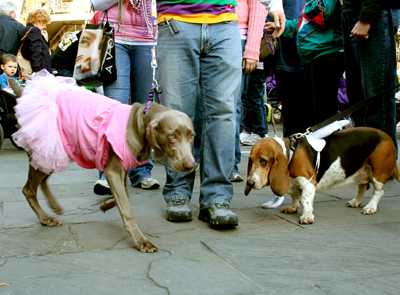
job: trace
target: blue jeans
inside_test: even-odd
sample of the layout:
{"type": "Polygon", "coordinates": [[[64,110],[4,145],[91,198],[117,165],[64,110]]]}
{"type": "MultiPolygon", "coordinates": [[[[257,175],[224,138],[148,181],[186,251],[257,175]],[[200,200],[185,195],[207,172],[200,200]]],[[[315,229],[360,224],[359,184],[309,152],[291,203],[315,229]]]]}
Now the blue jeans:
{"type": "MultiPolygon", "coordinates": [[[[117,80],[108,85],[104,86],[104,95],[125,104],[131,104],[135,102],[144,103],[148,102],[149,92],[152,86],[152,74],[151,61],[152,55],[151,51],[152,47],[151,45],[128,45],[119,43],[115,43],[115,47],[116,65],[118,78],[117,80]]],[[[144,179],[152,176],[151,171],[154,165],[150,158],[149,162],[141,166],[135,168],[128,171],[128,176],[133,186],[137,185],[144,179]]]]}
{"type": "MultiPolygon", "coordinates": [[[[237,21],[225,22],[214,24],[195,24],[176,21],[180,31],[178,34],[173,34],[169,26],[164,23],[159,24],[159,34],[157,55],[160,83],[163,88],[162,98],[165,105],[173,109],[182,111],[188,115],[194,123],[196,109],[198,88],[201,87],[201,97],[203,112],[203,124],[200,159],[200,196],[199,200],[201,209],[207,208],[214,203],[229,203],[233,195],[233,186],[229,179],[233,168],[235,143],[235,102],[239,92],[241,76],[241,62],[240,37],[237,21]]],[[[178,173],[171,168],[165,160],[167,178],[162,192],[166,202],[176,199],[185,199],[189,201],[192,195],[195,176],[195,172],[185,173],[178,173]]]]}
{"type": "MultiPolygon", "coordinates": [[[[396,85],[396,68],[395,33],[390,10],[383,9],[373,20],[369,32],[369,38],[363,42],[359,42],[354,38],[350,38],[351,31],[358,21],[359,13],[342,13],[342,22],[347,89],[347,93],[350,104],[354,104],[367,99],[391,87],[396,85]]],[[[395,89],[389,93],[383,96],[377,101],[358,111],[352,114],[351,117],[355,122],[355,126],[365,126],[374,127],[384,131],[393,139],[397,152],[396,118],[396,110],[395,89]]]]}
{"type": "MultiPolygon", "coordinates": [[[[240,125],[242,124],[244,130],[255,133],[263,137],[268,133],[268,122],[264,104],[264,100],[265,88],[264,84],[266,80],[262,70],[257,69],[248,74],[245,74],[243,69],[242,74],[241,87],[236,103],[236,126],[235,149],[235,159],[233,172],[239,172],[237,165],[241,162],[240,137],[239,139],[240,131],[240,125]]],[[[244,51],[247,40],[242,39],[242,54],[244,51]]]]}

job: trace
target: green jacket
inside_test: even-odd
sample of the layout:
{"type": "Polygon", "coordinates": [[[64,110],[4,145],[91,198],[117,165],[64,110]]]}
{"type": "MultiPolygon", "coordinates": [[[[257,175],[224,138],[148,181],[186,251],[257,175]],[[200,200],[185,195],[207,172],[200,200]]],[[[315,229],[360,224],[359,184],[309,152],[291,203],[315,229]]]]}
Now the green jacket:
{"type": "Polygon", "coordinates": [[[285,30],[283,36],[288,37],[292,37],[297,33],[297,48],[299,56],[303,58],[305,62],[310,62],[319,56],[343,50],[343,45],[341,27],[340,3],[335,0],[307,0],[298,20],[286,20],[285,30]]]}

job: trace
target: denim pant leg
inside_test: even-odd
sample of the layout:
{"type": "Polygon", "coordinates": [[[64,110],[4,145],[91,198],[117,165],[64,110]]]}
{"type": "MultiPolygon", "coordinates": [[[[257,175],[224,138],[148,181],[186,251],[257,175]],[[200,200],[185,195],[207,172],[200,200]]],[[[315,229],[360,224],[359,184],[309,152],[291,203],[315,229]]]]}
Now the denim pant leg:
{"type": "MultiPolygon", "coordinates": [[[[116,65],[118,73],[118,79],[110,84],[104,87],[104,94],[108,97],[119,101],[125,104],[134,103],[134,102],[145,103],[148,99],[148,94],[151,88],[152,84],[151,51],[152,45],[140,45],[136,46],[118,43],[116,43],[116,65]]],[[[138,185],[141,181],[147,177],[151,177],[151,171],[154,165],[151,159],[145,164],[130,170],[129,169],[128,176],[133,186],[138,185]]]]}
{"type": "MultiPolygon", "coordinates": [[[[199,31],[198,26],[186,23],[176,22],[181,32],[177,34],[172,33],[171,29],[168,25],[160,24],[157,51],[156,50],[160,85],[163,90],[161,97],[163,104],[169,108],[181,111],[187,114],[194,123],[198,97],[200,74],[200,64],[199,60],[200,56],[199,39],[198,34],[191,34],[190,29],[199,31]]],[[[195,172],[180,173],[173,170],[164,157],[166,174],[166,181],[163,190],[163,195],[167,203],[175,199],[185,199],[190,202],[192,194],[195,177],[195,172]]]]}
{"type": "MultiPolygon", "coordinates": [[[[392,19],[390,10],[384,9],[372,21],[368,40],[359,43],[355,38],[350,38],[350,33],[354,26],[358,21],[359,15],[355,13],[342,13],[342,23],[344,44],[345,64],[347,84],[347,95],[351,104],[367,99],[395,85],[396,81],[396,70],[395,68],[396,58],[394,32],[392,19]]],[[[397,152],[396,115],[396,110],[395,89],[389,93],[383,96],[377,101],[358,111],[352,114],[351,117],[355,122],[356,126],[365,126],[374,127],[384,131],[393,139],[397,152]]]]}
{"type": "MultiPolygon", "coordinates": [[[[244,70],[242,70],[242,76],[239,94],[238,95],[237,97],[235,111],[236,109],[236,125],[235,146],[235,158],[233,172],[239,172],[238,165],[241,161],[240,139],[240,128],[242,117],[242,101],[241,97],[244,90],[244,83],[245,77],[244,70]]],[[[243,39],[241,39],[241,43],[242,53],[243,54],[247,40],[243,39]]]]}
{"type": "MultiPolygon", "coordinates": [[[[179,34],[174,35],[168,26],[161,24],[159,28],[159,39],[157,57],[159,69],[160,81],[163,88],[162,98],[167,106],[183,111],[188,114],[193,122],[195,112],[198,86],[200,81],[204,121],[200,165],[201,184],[200,189],[200,203],[202,210],[217,202],[230,202],[233,195],[233,186],[229,179],[233,168],[235,136],[235,101],[238,95],[241,76],[241,61],[240,38],[237,21],[214,24],[198,24],[184,23],[178,21],[177,24],[180,30],[179,34]]],[[[194,181],[194,172],[188,173],[178,173],[172,170],[166,162],[167,179],[163,191],[163,195],[167,202],[173,199],[182,198],[190,200],[192,193],[194,181]]]]}
{"type": "Polygon", "coordinates": [[[248,75],[247,88],[246,93],[246,97],[248,108],[248,113],[250,122],[253,129],[253,133],[257,134],[263,137],[268,133],[268,124],[267,115],[265,110],[264,101],[265,88],[264,84],[266,79],[262,70],[256,69],[248,75]]]}

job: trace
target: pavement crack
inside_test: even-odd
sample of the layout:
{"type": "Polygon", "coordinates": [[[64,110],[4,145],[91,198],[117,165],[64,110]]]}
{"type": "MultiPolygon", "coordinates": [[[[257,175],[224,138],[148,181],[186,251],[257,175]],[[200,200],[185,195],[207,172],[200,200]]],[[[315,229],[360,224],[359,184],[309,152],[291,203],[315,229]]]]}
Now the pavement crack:
{"type": "Polygon", "coordinates": [[[72,236],[72,238],[80,252],[83,252],[83,250],[79,242],[79,239],[75,234],[72,229],[72,225],[69,225],[68,228],[72,236]]]}
{"type": "Polygon", "coordinates": [[[200,241],[200,242],[209,252],[217,257],[226,264],[241,275],[245,278],[251,282],[261,290],[264,292],[268,290],[264,288],[264,287],[256,282],[248,276],[242,272],[222,257],[210,247],[203,241],[200,241]]]}
{"type": "Polygon", "coordinates": [[[164,252],[168,254],[170,254],[166,257],[161,257],[158,259],[157,259],[150,263],[147,273],[147,275],[148,279],[152,281],[154,284],[163,289],[166,290],[166,291],[168,295],[171,294],[170,289],[169,291],[168,287],[160,285],[156,280],[151,277],[150,273],[152,269],[153,263],[162,259],[164,259],[172,256],[172,252],[164,249],[159,249],[159,252],[164,252]]]}

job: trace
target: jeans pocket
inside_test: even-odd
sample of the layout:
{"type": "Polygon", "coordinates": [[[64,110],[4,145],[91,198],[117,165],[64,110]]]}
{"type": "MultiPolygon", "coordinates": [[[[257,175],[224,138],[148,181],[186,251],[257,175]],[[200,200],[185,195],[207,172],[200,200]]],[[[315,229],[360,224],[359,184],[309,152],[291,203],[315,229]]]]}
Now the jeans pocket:
{"type": "Polygon", "coordinates": [[[238,26],[238,20],[233,20],[231,21],[224,21],[224,23],[229,24],[233,26],[238,26]]]}

